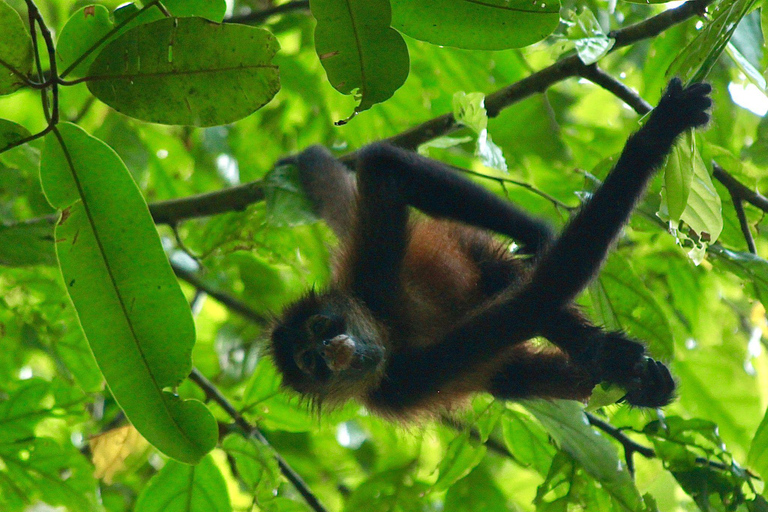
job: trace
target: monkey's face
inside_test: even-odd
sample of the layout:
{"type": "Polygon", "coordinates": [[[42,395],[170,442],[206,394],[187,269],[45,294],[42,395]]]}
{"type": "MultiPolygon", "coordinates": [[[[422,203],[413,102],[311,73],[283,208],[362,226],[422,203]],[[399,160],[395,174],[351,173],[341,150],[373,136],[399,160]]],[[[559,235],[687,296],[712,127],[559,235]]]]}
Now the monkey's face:
{"type": "Polygon", "coordinates": [[[372,385],[377,383],[384,366],[385,353],[381,330],[367,309],[357,301],[337,293],[317,294],[313,292],[306,297],[290,306],[272,332],[272,352],[276,365],[283,375],[283,384],[321,401],[341,402],[362,394],[372,385]]]}

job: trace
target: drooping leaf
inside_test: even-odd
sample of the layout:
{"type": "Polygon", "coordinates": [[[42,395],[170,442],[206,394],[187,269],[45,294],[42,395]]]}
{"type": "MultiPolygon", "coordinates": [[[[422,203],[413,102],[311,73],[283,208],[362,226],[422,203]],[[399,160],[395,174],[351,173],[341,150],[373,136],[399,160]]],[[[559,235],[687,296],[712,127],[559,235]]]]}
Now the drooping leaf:
{"type": "Polygon", "coordinates": [[[135,512],[231,512],[230,500],[225,481],[219,469],[210,455],[205,457],[195,466],[186,465],[171,460],[150,481],[140,494],[136,503],[135,512]]]}
{"type": "Polygon", "coordinates": [[[576,401],[558,400],[551,401],[529,400],[523,404],[544,426],[560,447],[573,457],[592,476],[600,482],[609,494],[627,510],[634,511],[643,510],[644,506],[640,495],[627,469],[617,456],[616,449],[601,435],[590,426],[580,405],[576,401]]]}
{"type": "Polygon", "coordinates": [[[191,366],[190,356],[195,337],[190,311],[164,253],[146,204],[124,165],[110,148],[75,125],[64,123],[46,138],[41,164],[41,177],[46,195],[53,206],[63,210],[56,232],[56,250],[64,281],[92,350],[115,398],[139,432],[156,447],[170,456],[194,464],[216,444],[217,424],[204,405],[194,400],[182,400],[163,389],[178,385],[189,373],[191,366]]]}
{"type": "Polygon", "coordinates": [[[481,1],[469,0],[429,0],[416,2],[409,0],[392,0],[392,27],[412,37],[438,45],[479,50],[497,50],[527,46],[542,39],[551,33],[558,26],[560,6],[558,0],[485,0],[481,1]]]}
{"type": "MultiPolygon", "coordinates": [[[[0,43],[0,95],[8,94],[23,86],[24,82],[18,74],[27,77],[32,69],[32,41],[18,13],[3,0],[0,0],[0,43]]],[[[0,149],[4,146],[0,138],[0,149]]]]}
{"type": "Polygon", "coordinates": [[[693,153],[690,146],[695,142],[690,132],[684,135],[672,150],[667,160],[664,170],[665,192],[665,197],[669,219],[674,225],[679,221],[687,205],[694,173],[694,168],[692,159],[693,153]]]}
{"type": "Polygon", "coordinates": [[[750,11],[756,0],[736,0],[729,2],[719,3],[712,14],[712,19],[705,26],[677,57],[668,70],[667,76],[680,76],[686,82],[702,81],[712,68],[729,41],[741,19],[750,11]]]}
{"type": "Polygon", "coordinates": [[[316,18],[315,41],[316,51],[333,87],[343,94],[354,94],[359,101],[354,113],[361,112],[390,98],[405,81],[409,71],[409,61],[408,50],[402,36],[390,27],[391,17],[390,6],[388,0],[312,0],[310,4],[312,14],[316,18]]]}
{"type": "Polygon", "coordinates": [[[278,69],[271,61],[279,47],[275,37],[263,29],[233,24],[221,25],[199,18],[167,18],[134,27],[104,47],[88,70],[88,88],[98,98],[122,113],[142,120],[166,124],[183,124],[199,126],[211,126],[230,123],[247,116],[271,100],[279,88],[278,69]]]}

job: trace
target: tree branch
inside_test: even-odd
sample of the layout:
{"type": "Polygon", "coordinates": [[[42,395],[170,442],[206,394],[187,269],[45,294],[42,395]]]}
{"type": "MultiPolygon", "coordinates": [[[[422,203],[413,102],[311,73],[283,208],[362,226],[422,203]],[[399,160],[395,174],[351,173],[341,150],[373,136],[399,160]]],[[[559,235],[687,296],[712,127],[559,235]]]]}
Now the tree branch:
{"type": "Polygon", "coordinates": [[[759,193],[750,189],[738,181],[719,165],[713,162],[713,176],[727,188],[731,196],[747,202],[765,212],[768,212],[768,198],[759,193]]]}
{"type": "Polygon", "coordinates": [[[638,453],[647,458],[656,458],[656,453],[652,448],[639,444],[630,438],[620,430],[590,413],[585,412],[586,417],[591,425],[601,430],[618,441],[624,447],[625,459],[629,473],[634,475],[634,469],[633,454],[638,453]]]}
{"type": "MultiPolygon", "coordinates": [[[[193,368],[189,378],[201,388],[209,399],[217,403],[234,421],[237,426],[248,436],[271,448],[270,443],[258,429],[250,424],[245,419],[218,389],[197,369],[193,368]]],[[[274,449],[271,449],[283,475],[291,482],[314,512],[328,512],[303,480],[274,449]]]]}

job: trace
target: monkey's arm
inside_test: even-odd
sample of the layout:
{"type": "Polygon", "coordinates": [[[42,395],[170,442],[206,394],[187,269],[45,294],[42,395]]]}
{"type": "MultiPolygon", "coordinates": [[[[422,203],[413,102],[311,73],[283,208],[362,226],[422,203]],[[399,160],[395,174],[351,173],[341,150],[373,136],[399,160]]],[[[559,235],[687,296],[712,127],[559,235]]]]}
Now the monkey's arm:
{"type": "Polygon", "coordinates": [[[349,237],[354,226],[354,212],[356,197],[356,187],[353,174],[325,148],[321,146],[312,146],[305,150],[296,157],[301,184],[307,196],[312,203],[315,211],[331,228],[340,240],[345,240],[349,237]]]}
{"type": "Polygon", "coordinates": [[[678,136],[689,129],[705,125],[710,118],[706,111],[711,105],[709,83],[695,83],[683,89],[681,81],[676,78],[671,81],[657,107],[652,111],[646,124],[630,137],[616,165],[590,200],[566,227],[557,241],[542,259],[523,295],[551,310],[555,310],[570,302],[589,282],[599,268],[613,242],[626,222],[654,173],[662,164],[678,136]]]}

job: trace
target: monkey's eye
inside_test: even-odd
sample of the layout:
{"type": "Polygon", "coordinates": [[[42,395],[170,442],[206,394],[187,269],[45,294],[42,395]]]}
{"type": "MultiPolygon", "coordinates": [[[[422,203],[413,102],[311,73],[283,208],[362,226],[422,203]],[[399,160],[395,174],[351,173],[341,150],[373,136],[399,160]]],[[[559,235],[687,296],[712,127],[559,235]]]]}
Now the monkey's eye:
{"type": "Polygon", "coordinates": [[[314,315],[308,318],[306,322],[307,327],[312,334],[317,338],[324,338],[329,332],[333,325],[332,319],[327,316],[318,314],[319,315],[314,315]]]}
{"type": "Polygon", "coordinates": [[[297,364],[301,370],[308,374],[311,374],[315,372],[317,361],[317,357],[315,353],[311,350],[307,350],[296,355],[295,359],[297,364]]]}

